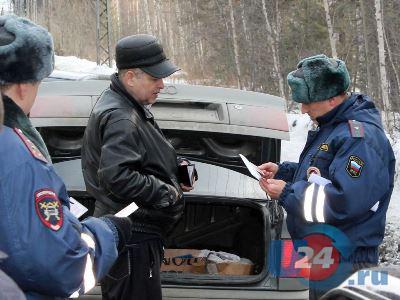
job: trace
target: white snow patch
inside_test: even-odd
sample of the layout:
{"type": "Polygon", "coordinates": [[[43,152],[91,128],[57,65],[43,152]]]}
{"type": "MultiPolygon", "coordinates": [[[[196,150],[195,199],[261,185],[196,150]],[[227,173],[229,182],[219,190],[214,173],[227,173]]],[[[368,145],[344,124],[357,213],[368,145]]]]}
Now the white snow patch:
{"type": "Polygon", "coordinates": [[[304,146],[307,138],[307,133],[310,128],[311,130],[312,122],[308,116],[304,114],[296,114],[290,113],[287,115],[289,124],[290,136],[290,141],[282,141],[281,148],[281,162],[288,161],[297,162],[304,146]]]}
{"type": "Polygon", "coordinates": [[[393,141],[391,138],[391,142],[396,159],[396,170],[394,186],[394,190],[391,199],[389,207],[387,216],[388,222],[390,222],[398,225],[400,230],[400,220],[399,216],[400,210],[400,178],[399,174],[400,170],[400,132],[396,132],[393,141]]]}
{"type": "Polygon", "coordinates": [[[116,69],[115,68],[111,68],[107,66],[100,66],[95,63],[97,62],[90,61],[85,59],[81,59],[73,56],[55,56],[55,70],[73,72],[79,73],[96,74],[110,75],[114,73],[116,69]]]}

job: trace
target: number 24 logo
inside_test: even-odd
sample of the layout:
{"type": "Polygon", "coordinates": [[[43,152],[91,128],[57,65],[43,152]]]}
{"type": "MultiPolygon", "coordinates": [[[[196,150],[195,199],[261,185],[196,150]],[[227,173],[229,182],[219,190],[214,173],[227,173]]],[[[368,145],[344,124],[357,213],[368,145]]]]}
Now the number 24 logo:
{"type": "Polygon", "coordinates": [[[322,268],[326,269],[330,267],[335,262],[333,258],[332,257],[332,251],[333,251],[332,247],[325,247],[323,248],[318,252],[314,255],[314,249],[310,247],[304,246],[298,248],[298,252],[300,253],[304,253],[305,255],[304,257],[295,262],[295,268],[312,268],[312,265],[322,265],[322,268]]]}

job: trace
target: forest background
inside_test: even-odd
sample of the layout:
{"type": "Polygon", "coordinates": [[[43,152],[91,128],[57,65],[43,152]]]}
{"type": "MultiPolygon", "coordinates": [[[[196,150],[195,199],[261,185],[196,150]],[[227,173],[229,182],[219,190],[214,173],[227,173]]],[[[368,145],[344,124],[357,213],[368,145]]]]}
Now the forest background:
{"type": "MultiPolygon", "coordinates": [[[[368,94],[382,111],[388,133],[399,132],[400,52],[400,0],[109,0],[111,54],[113,58],[115,43],[123,36],[140,33],[148,33],[157,36],[162,43],[168,56],[184,71],[179,74],[187,83],[231,87],[271,94],[290,99],[290,92],[286,80],[287,74],[296,67],[297,62],[304,57],[321,53],[344,60],[351,74],[352,84],[350,90],[368,94]]],[[[47,28],[53,35],[57,55],[72,56],[96,60],[96,0],[9,0],[9,9],[18,15],[27,17],[47,28]]],[[[296,104],[288,99],[288,111],[296,109],[296,104]]]]}

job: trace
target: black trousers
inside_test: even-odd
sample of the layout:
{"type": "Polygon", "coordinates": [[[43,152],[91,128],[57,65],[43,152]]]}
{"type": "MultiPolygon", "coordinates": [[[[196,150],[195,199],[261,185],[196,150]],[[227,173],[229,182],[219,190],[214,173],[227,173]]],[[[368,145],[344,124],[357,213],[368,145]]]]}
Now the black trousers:
{"type": "Polygon", "coordinates": [[[122,300],[126,299],[143,300],[162,300],[160,274],[160,267],[163,257],[163,245],[161,239],[156,235],[141,233],[133,233],[131,240],[121,252],[119,257],[107,276],[101,282],[103,299],[108,300],[122,300]]]}

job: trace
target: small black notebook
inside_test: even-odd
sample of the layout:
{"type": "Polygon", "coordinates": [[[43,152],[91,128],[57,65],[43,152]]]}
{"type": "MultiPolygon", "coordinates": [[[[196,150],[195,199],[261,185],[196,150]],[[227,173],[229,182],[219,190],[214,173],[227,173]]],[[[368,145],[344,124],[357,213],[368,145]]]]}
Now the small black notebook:
{"type": "Polygon", "coordinates": [[[195,165],[193,164],[190,164],[186,165],[182,165],[178,166],[178,176],[179,182],[187,186],[193,186],[195,178],[195,165]]]}

